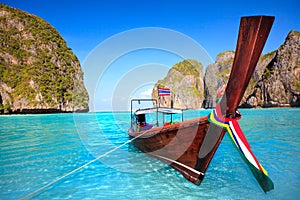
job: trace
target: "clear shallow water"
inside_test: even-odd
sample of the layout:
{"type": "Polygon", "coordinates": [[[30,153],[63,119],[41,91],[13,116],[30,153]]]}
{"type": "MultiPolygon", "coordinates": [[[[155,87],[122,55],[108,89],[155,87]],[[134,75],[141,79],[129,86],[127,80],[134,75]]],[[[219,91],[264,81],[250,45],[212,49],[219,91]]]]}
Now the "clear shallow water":
{"type": "MultiPolygon", "coordinates": [[[[166,165],[139,152],[127,144],[112,153],[93,163],[86,168],[74,173],[33,196],[32,199],[205,199],[296,199],[300,194],[300,109],[271,109],[241,110],[243,117],[239,122],[257,158],[266,169],[275,185],[275,189],[266,194],[261,189],[248,168],[244,163],[226,134],[208,169],[204,180],[200,186],[196,186],[184,179],[177,171],[166,165]]],[[[93,159],[128,141],[127,132],[129,125],[129,113],[88,113],[86,114],[24,115],[12,116],[0,116],[0,199],[19,199],[93,159]]],[[[185,118],[194,118],[200,113],[205,116],[209,111],[188,111],[185,118]]]]}

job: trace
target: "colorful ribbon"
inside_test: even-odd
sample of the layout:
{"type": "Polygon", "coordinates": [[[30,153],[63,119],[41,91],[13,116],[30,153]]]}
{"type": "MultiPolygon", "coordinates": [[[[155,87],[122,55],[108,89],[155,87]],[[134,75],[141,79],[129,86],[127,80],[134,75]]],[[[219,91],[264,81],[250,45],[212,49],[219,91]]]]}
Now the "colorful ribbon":
{"type": "Polygon", "coordinates": [[[221,109],[219,103],[214,110],[210,113],[208,118],[210,122],[216,125],[225,129],[229,134],[232,140],[239,151],[241,156],[247,164],[257,180],[260,185],[264,191],[265,192],[274,189],[274,185],[272,181],[268,176],[267,172],[258,161],[257,159],[251,150],[248,142],[238,123],[238,121],[241,117],[240,113],[237,110],[237,113],[239,117],[233,118],[225,118],[221,113],[221,109]]]}

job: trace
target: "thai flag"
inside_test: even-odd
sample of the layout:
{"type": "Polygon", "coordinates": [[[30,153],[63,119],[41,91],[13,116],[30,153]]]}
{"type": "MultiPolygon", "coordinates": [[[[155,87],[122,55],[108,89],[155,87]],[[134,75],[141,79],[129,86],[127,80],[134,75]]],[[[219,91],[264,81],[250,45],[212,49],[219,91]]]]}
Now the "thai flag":
{"type": "Polygon", "coordinates": [[[168,88],[158,88],[158,96],[170,96],[170,89],[168,88]]]}

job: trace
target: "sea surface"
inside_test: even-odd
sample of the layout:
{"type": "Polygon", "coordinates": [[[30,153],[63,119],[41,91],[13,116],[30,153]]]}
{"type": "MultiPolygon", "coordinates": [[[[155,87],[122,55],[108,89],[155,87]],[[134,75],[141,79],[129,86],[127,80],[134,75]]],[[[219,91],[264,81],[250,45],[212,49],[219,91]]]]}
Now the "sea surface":
{"type": "MultiPolygon", "coordinates": [[[[242,117],[240,124],[251,146],[252,150],[260,162],[268,172],[275,185],[275,189],[265,194],[240,156],[227,134],[226,134],[209,167],[201,185],[197,186],[191,183],[184,178],[174,169],[138,151],[128,141],[127,131],[130,125],[130,112],[111,112],[76,114],[20,115],[0,116],[0,199],[86,199],[192,199],[299,199],[300,195],[300,109],[286,108],[280,109],[241,109],[242,117]]],[[[211,110],[199,110],[195,111],[188,111],[184,114],[186,119],[208,114],[211,110]]]]}

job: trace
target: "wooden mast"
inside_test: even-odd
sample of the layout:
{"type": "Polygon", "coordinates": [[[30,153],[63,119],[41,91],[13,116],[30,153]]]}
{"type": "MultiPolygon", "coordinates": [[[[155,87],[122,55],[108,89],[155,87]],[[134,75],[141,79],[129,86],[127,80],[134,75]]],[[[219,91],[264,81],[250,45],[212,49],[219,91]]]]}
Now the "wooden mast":
{"type": "MultiPolygon", "coordinates": [[[[274,17],[270,16],[254,16],[250,17],[242,17],[241,19],[239,32],[235,55],[230,77],[224,94],[220,103],[221,111],[223,115],[230,118],[234,118],[239,104],[244,94],[262,51],[274,20],[274,17]]],[[[210,124],[209,128],[198,155],[198,160],[195,169],[196,169],[204,174],[226,131],[221,128],[214,125],[210,124]]],[[[203,180],[203,175],[198,178],[203,180]]]]}

